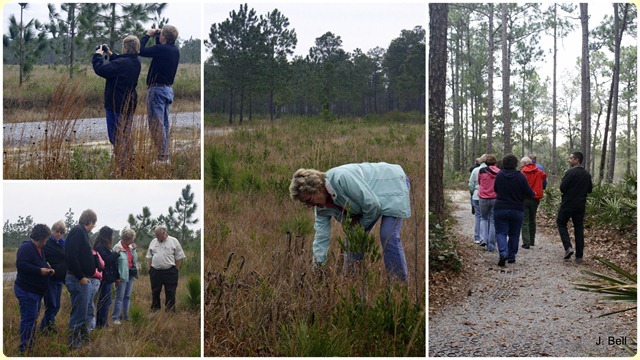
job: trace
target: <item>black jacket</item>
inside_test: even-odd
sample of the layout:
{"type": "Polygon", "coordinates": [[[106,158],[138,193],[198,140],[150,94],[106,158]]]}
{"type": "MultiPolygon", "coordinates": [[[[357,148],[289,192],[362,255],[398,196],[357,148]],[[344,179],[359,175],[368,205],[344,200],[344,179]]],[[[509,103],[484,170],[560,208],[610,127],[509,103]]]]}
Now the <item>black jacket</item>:
{"type": "Polygon", "coordinates": [[[179,49],[173,44],[160,44],[158,38],[155,39],[157,43],[155,46],[147,47],[146,46],[150,38],[148,35],[144,35],[140,41],[141,45],[140,54],[141,57],[151,57],[152,61],[148,73],[146,81],[146,85],[158,84],[169,85],[173,85],[180,57],[179,49]]]}
{"type": "Polygon", "coordinates": [[[66,240],[65,251],[65,258],[69,272],[71,272],[79,281],[84,277],[91,278],[95,272],[96,266],[88,233],[83,225],[79,224],[74,227],[69,233],[66,240]]]}
{"type": "Polygon", "coordinates": [[[46,256],[47,261],[55,271],[54,275],[50,277],[50,281],[58,283],[64,283],[66,278],[67,270],[67,265],[65,259],[65,239],[61,239],[57,243],[52,236],[46,243],[42,250],[46,256]]]}
{"type": "Polygon", "coordinates": [[[48,268],[46,261],[46,256],[43,252],[41,257],[37,251],[36,247],[31,240],[27,240],[22,243],[17,252],[16,259],[17,276],[15,282],[22,290],[40,295],[44,295],[48,289],[49,277],[41,275],[40,270],[42,268],[48,268]]]}
{"type": "Polygon", "coordinates": [[[94,54],[92,60],[93,67],[96,74],[106,79],[104,95],[104,100],[105,108],[116,113],[133,115],[136,109],[137,103],[137,95],[136,88],[141,70],[141,64],[137,55],[128,54],[118,55],[113,55],[109,58],[109,62],[105,63],[103,56],[98,54],[94,54]]]}
{"type": "Polygon", "coordinates": [[[505,209],[524,211],[524,207],[523,203],[525,198],[532,198],[535,194],[528,183],[525,176],[521,172],[516,169],[502,169],[497,173],[494,185],[494,190],[497,195],[494,210],[505,209]]]}
{"type": "Polygon", "coordinates": [[[94,249],[98,252],[105,263],[105,267],[102,273],[102,281],[106,283],[112,283],[121,278],[120,277],[118,269],[118,264],[119,254],[99,243],[94,249]]]}
{"type": "Polygon", "coordinates": [[[586,200],[587,194],[592,192],[592,181],[591,176],[585,168],[581,166],[574,166],[566,172],[562,179],[560,187],[562,194],[562,198],[561,207],[579,210],[585,209],[586,205],[586,200]]]}

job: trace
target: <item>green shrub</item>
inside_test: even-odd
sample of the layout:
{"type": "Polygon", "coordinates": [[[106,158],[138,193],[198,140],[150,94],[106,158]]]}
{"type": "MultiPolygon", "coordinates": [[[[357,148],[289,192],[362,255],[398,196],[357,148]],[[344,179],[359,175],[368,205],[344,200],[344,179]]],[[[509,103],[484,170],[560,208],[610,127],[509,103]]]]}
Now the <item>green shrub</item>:
{"type": "Polygon", "coordinates": [[[205,186],[207,189],[220,190],[227,190],[232,188],[233,182],[233,170],[231,157],[223,151],[215,147],[207,147],[205,150],[205,186]]]}
{"type": "Polygon", "coordinates": [[[308,214],[302,213],[295,213],[292,218],[286,218],[281,221],[280,226],[280,231],[283,233],[290,233],[294,236],[307,236],[313,233],[314,229],[314,220],[309,217],[308,214]]]}
{"type": "Polygon", "coordinates": [[[348,338],[343,330],[323,328],[317,322],[309,325],[303,320],[287,326],[282,325],[280,331],[282,335],[282,342],[278,345],[283,356],[292,357],[331,357],[344,356],[349,353],[349,345],[348,338]]]}
{"type": "Polygon", "coordinates": [[[430,271],[441,271],[449,269],[457,272],[461,270],[463,265],[463,261],[457,253],[455,243],[450,241],[447,228],[438,225],[434,214],[430,212],[429,215],[429,267],[430,271]]]}
{"type": "Polygon", "coordinates": [[[187,291],[185,294],[184,298],[188,308],[197,310],[200,309],[201,297],[201,285],[200,278],[199,274],[193,274],[188,277],[187,283],[187,291]]]}
{"type": "Polygon", "coordinates": [[[147,320],[143,309],[140,305],[132,304],[129,309],[129,316],[131,321],[133,325],[138,326],[144,324],[147,320]]]}

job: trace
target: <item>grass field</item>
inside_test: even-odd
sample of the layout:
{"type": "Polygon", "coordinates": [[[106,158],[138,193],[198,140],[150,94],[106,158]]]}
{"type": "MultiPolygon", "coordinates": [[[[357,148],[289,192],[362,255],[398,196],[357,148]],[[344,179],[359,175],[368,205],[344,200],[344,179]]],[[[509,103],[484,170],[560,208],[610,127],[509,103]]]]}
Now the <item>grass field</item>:
{"type": "MultiPolygon", "coordinates": [[[[17,117],[28,116],[19,120],[45,120],[45,128],[31,131],[40,131],[38,135],[23,132],[17,139],[4,141],[3,171],[6,179],[200,179],[200,126],[171,127],[171,164],[152,165],[157,153],[148,129],[144,94],[140,95],[133,127],[132,141],[134,150],[131,168],[121,172],[112,154],[113,149],[106,136],[101,141],[89,140],[76,136],[76,120],[95,115],[87,113],[88,109],[99,109],[103,112],[101,101],[99,107],[93,103],[96,97],[102,98],[103,80],[78,75],[74,80],[69,80],[63,75],[56,77],[52,73],[50,79],[31,79],[25,88],[35,84],[41,88],[31,90],[7,91],[6,84],[16,79],[5,80],[5,105],[4,120],[10,119],[12,109],[20,108],[17,117]],[[45,118],[30,116],[31,111],[46,112],[45,118]]],[[[195,75],[196,67],[185,66],[178,71],[198,84],[197,90],[182,90],[181,85],[176,84],[176,105],[182,103],[179,96],[197,101],[198,106],[183,108],[172,106],[170,120],[175,122],[175,113],[182,111],[199,111],[199,72],[195,75]]],[[[188,81],[183,87],[193,88],[194,84],[188,81]]]]}
{"type": "MultiPolygon", "coordinates": [[[[213,127],[205,127],[205,154],[205,281],[205,356],[425,356],[425,128],[423,115],[390,114],[379,118],[343,119],[327,122],[318,119],[298,118],[275,121],[253,121],[219,134],[212,135],[213,127]],[[336,237],[343,236],[340,224],[333,223],[329,261],[323,271],[312,271],[313,211],[288,198],[288,188],[292,173],[301,167],[325,170],[338,165],[369,161],[401,164],[412,183],[412,217],[404,221],[401,235],[409,269],[409,280],[405,285],[388,281],[382,260],[369,265],[368,275],[341,275],[341,256],[336,237]]],[[[370,232],[378,237],[379,224],[370,232]]]]}
{"type": "MultiPolygon", "coordinates": [[[[140,272],[140,278],[134,281],[130,312],[131,320],[124,322],[120,325],[113,325],[109,317],[109,327],[90,332],[91,344],[80,349],[71,351],[67,348],[67,332],[71,304],[69,294],[64,286],[61,301],[61,309],[56,319],[58,334],[52,335],[37,334],[34,347],[28,356],[39,357],[65,357],[80,356],[103,357],[131,357],[135,356],[148,357],[193,357],[200,356],[200,306],[194,308],[186,298],[188,292],[187,275],[183,274],[180,278],[176,298],[177,304],[175,313],[161,311],[157,312],[150,312],[151,298],[151,291],[149,279],[145,272],[140,272]]],[[[11,357],[18,356],[20,314],[18,302],[14,294],[13,281],[4,281],[3,286],[3,333],[4,355],[11,357]]],[[[2,257],[6,260],[12,256],[15,264],[15,249],[12,253],[5,251],[2,257]]],[[[8,269],[5,262],[5,271],[15,271],[15,267],[8,269]]],[[[37,323],[38,325],[44,312],[42,309],[37,323]]],[[[199,263],[199,259],[194,259],[194,263],[199,263]]],[[[164,292],[161,297],[164,304],[164,292]]]]}

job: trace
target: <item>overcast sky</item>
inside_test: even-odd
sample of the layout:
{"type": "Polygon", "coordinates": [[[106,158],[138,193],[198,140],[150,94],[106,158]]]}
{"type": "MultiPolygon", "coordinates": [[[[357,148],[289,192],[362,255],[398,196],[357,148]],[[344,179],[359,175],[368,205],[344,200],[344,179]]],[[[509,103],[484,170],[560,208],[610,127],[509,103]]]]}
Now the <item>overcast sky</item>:
{"type": "MultiPolygon", "coordinates": [[[[384,3],[376,2],[340,2],[332,1],[316,3],[301,0],[294,2],[282,2],[251,1],[247,2],[249,8],[256,9],[256,16],[265,15],[277,8],[290,21],[289,29],[295,29],[298,41],[294,54],[304,56],[308,54],[310,48],[315,46],[315,39],[330,31],[334,34],[341,37],[343,49],[349,53],[359,47],[365,53],[369,50],[378,46],[386,49],[392,40],[400,36],[402,30],[410,30],[419,25],[426,29],[427,19],[427,6],[426,1],[401,2],[396,3],[388,2],[384,3]]],[[[211,24],[222,22],[229,17],[229,13],[234,10],[238,11],[240,4],[245,2],[231,2],[219,3],[207,2],[204,6],[204,33],[203,38],[208,39],[211,24]]]]}
{"type": "MultiPolygon", "coordinates": [[[[198,207],[197,218],[201,218],[202,202],[202,189],[199,181],[39,181],[5,181],[3,183],[3,224],[7,220],[14,222],[21,216],[25,217],[31,215],[35,223],[44,223],[50,226],[57,220],[64,220],[66,212],[71,208],[76,221],[85,209],[93,209],[98,215],[97,229],[105,225],[120,230],[128,225],[127,220],[129,214],[141,214],[143,206],[148,206],[153,217],[168,213],[168,208],[175,205],[176,201],[181,197],[181,190],[190,183],[198,207]]],[[[195,228],[200,226],[201,220],[195,228]]]]}
{"type": "MultiPolygon", "coordinates": [[[[186,2],[184,3],[168,3],[162,15],[165,18],[169,18],[169,24],[175,25],[179,32],[179,37],[184,40],[188,40],[190,37],[197,38],[201,38],[202,29],[200,20],[202,13],[202,2],[186,2]]],[[[33,18],[40,20],[42,22],[49,22],[48,17],[48,10],[47,3],[51,3],[55,4],[57,11],[63,14],[67,14],[60,10],[60,6],[61,2],[51,1],[46,2],[40,1],[32,1],[24,12],[24,18],[25,22],[33,18]]],[[[3,2],[4,5],[3,10],[3,34],[8,34],[8,18],[13,13],[19,21],[20,17],[20,7],[17,2],[9,3],[3,2]]],[[[143,34],[133,34],[142,37],[143,34]]],[[[149,29],[152,23],[149,23],[149,29]]]]}

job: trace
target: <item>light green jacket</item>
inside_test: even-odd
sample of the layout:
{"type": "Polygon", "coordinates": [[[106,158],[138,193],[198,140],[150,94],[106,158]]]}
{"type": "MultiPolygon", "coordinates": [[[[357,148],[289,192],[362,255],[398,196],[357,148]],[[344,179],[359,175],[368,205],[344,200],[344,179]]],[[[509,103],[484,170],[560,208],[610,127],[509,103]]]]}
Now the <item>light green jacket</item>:
{"type": "MultiPolygon", "coordinates": [[[[129,281],[129,270],[127,252],[123,251],[119,253],[118,265],[118,269],[120,276],[121,281],[125,283],[129,281]]],[[[129,246],[130,250],[132,254],[134,267],[138,268],[138,258],[137,251],[129,246]]],[[[113,251],[117,251],[124,248],[120,240],[113,248],[113,251]]]]}
{"type": "Polygon", "coordinates": [[[474,168],[470,176],[469,181],[469,189],[473,200],[479,200],[478,192],[479,190],[480,185],[478,181],[479,170],[487,166],[485,163],[481,163],[478,167],[474,168]]]}
{"type": "MultiPolygon", "coordinates": [[[[330,169],[326,173],[325,187],[336,205],[346,209],[347,204],[349,204],[352,215],[360,215],[360,223],[365,229],[376,222],[382,216],[387,216],[401,218],[407,218],[411,216],[411,210],[409,194],[408,179],[401,166],[383,163],[371,163],[349,164],[330,169]]],[[[345,216],[340,210],[334,207],[315,208],[315,235],[313,245],[314,260],[323,264],[327,259],[331,233],[331,217],[340,222],[344,221],[345,216]]]]}

